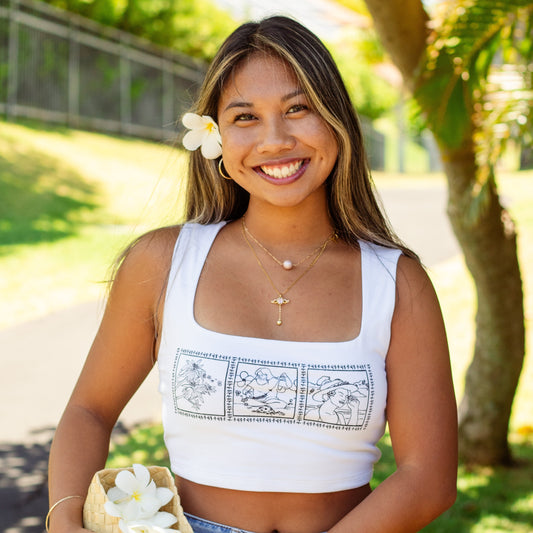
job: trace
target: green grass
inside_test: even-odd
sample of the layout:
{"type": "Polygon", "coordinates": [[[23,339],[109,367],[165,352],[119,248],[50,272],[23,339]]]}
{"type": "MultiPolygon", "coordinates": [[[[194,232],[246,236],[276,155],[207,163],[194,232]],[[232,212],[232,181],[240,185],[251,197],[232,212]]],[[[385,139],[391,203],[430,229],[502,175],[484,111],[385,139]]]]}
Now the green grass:
{"type": "Polygon", "coordinates": [[[125,437],[117,439],[112,443],[110,455],[106,466],[110,468],[121,468],[128,467],[135,463],[143,464],[147,466],[152,465],[165,466],[170,469],[170,464],[168,454],[163,439],[163,429],[160,423],[153,425],[137,427],[125,437]]]}
{"type": "MultiPolygon", "coordinates": [[[[0,121],[0,312],[0,329],[77,303],[102,297],[109,266],[116,254],[134,236],[145,229],[178,220],[180,211],[178,196],[180,177],[184,173],[183,154],[164,145],[57,128],[45,128],[35,124],[11,124],[0,121]]],[[[523,533],[533,531],[533,363],[527,356],[514,404],[510,436],[513,452],[521,464],[513,469],[459,468],[458,503],[424,532],[500,532],[523,533]]],[[[430,272],[441,301],[449,338],[456,391],[461,397],[464,374],[471,356],[473,343],[474,290],[462,260],[457,257],[436,266],[430,272]]],[[[528,352],[532,351],[533,280],[533,171],[501,176],[501,192],[519,226],[519,248],[525,292],[528,352]]],[[[134,428],[128,436],[114,439],[108,466],[128,466],[134,463],[169,465],[163,441],[161,425],[134,428]]],[[[427,179],[444,179],[438,175],[395,176],[377,175],[378,186],[424,186],[427,179]]],[[[380,482],[393,471],[395,462],[387,435],[380,444],[384,456],[376,468],[373,484],[380,482]]]]}
{"type": "Polygon", "coordinates": [[[101,281],[106,279],[109,266],[120,250],[136,235],[149,228],[176,221],[180,215],[178,196],[180,177],[184,175],[184,158],[182,152],[163,145],[131,139],[124,139],[60,128],[44,128],[36,124],[13,124],[0,121],[0,294],[0,329],[77,303],[101,297],[104,293],[101,281]]]}
{"type": "MultiPolygon", "coordinates": [[[[498,532],[531,533],[531,524],[533,524],[533,490],[531,482],[533,478],[533,443],[525,439],[520,439],[511,444],[518,466],[510,468],[478,468],[470,469],[460,466],[458,480],[458,496],[455,505],[438,519],[422,530],[429,533],[498,532]]],[[[375,469],[372,485],[376,486],[394,471],[394,459],[389,437],[385,435],[380,445],[382,457],[375,469]]]]}

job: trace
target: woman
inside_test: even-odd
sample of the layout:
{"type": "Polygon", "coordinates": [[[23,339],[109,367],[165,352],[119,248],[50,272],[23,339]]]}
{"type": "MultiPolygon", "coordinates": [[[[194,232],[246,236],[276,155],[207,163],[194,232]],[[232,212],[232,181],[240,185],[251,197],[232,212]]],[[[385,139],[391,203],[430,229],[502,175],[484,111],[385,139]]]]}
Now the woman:
{"type": "MultiPolygon", "coordinates": [[[[116,276],[103,320],[80,378],[58,428],[50,459],[50,503],[71,495],[85,495],[91,476],[104,465],[112,428],[121,410],[158,359],[165,437],[183,506],[196,533],[242,531],[265,533],[415,532],[452,505],[456,492],[456,411],[445,332],[434,289],[415,255],[398,242],[378,208],[367,166],[359,123],[334,62],[320,41],[300,24],[281,16],[241,26],[227,39],[208,71],[196,109],[199,115],[213,117],[220,130],[222,153],[211,143],[217,127],[206,118],[208,137],[201,151],[192,152],[187,198],[187,225],[163,228],[141,238],[128,250],[116,276]],[[397,471],[372,491],[369,482],[387,420],[397,464],[397,471]],[[333,418],[324,412],[339,383],[345,395],[333,418]]],[[[81,531],[82,498],[69,498],[54,509],[50,522],[54,533],[81,531]]]]}

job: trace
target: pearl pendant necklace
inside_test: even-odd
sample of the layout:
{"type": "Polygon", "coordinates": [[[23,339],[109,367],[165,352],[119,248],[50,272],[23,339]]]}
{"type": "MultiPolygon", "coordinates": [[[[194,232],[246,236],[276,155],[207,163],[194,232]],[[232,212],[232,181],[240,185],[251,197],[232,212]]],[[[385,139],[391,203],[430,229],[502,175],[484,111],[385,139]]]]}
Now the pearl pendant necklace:
{"type": "MultiPolygon", "coordinates": [[[[281,260],[272,254],[250,231],[247,226],[245,222],[245,218],[243,216],[242,223],[243,231],[266,253],[280,266],[285,270],[289,271],[297,267],[315,255],[321,250],[325,243],[322,243],[309,254],[295,264],[289,259],[281,260]]],[[[329,241],[330,237],[325,241],[325,242],[329,241]]]]}
{"type": "Polygon", "coordinates": [[[265,275],[273,289],[275,290],[278,296],[269,302],[278,306],[278,318],[276,322],[278,326],[282,326],[282,307],[290,302],[285,296],[288,291],[310,271],[320,258],[324,252],[329,242],[338,239],[337,232],[333,232],[314,252],[301,261],[295,266],[290,260],[280,261],[276,258],[254,238],[247,228],[243,216],[242,221],[242,233],[243,237],[254,256],[260,268],[265,275]],[[248,238],[249,236],[266,252],[279,264],[286,270],[290,270],[313,255],[316,255],[307,267],[285,290],[280,291],[275,284],[267,271],[248,238]]]}
{"type": "Polygon", "coordinates": [[[282,262],[282,267],[286,270],[290,270],[294,267],[293,262],[287,259],[282,262]]]}

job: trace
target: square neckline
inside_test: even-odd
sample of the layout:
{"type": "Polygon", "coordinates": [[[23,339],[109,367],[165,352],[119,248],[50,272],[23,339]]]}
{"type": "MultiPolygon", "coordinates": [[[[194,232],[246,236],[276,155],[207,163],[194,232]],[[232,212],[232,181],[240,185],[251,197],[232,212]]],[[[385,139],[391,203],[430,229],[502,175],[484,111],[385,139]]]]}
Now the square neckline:
{"type": "Polygon", "coordinates": [[[365,327],[365,291],[365,275],[366,267],[364,242],[359,240],[361,277],[361,316],[359,332],[354,338],[342,341],[306,341],[274,339],[242,335],[238,335],[220,332],[204,327],[197,321],[195,313],[195,304],[200,278],[206,262],[215,241],[223,227],[227,224],[227,221],[223,221],[217,224],[216,232],[211,241],[203,257],[202,265],[199,269],[192,284],[192,297],[189,303],[188,302],[192,325],[204,334],[212,336],[218,336],[227,339],[236,339],[243,341],[262,344],[267,343],[289,344],[294,346],[299,345],[304,345],[339,346],[359,343],[365,327]]]}

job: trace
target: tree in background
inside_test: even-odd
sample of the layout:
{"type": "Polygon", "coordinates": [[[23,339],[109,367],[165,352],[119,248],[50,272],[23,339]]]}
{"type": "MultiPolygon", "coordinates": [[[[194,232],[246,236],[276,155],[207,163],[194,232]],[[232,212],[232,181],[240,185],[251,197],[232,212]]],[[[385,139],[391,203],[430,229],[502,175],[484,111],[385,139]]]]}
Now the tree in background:
{"type": "Polygon", "coordinates": [[[238,25],[228,13],[220,9],[210,0],[43,0],[47,3],[91,19],[103,24],[123,30],[162,46],[174,49],[193,57],[206,61],[212,58],[227,35],[238,25]]]}
{"type": "Polygon", "coordinates": [[[392,84],[379,70],[384,64],[388,62],[385,51],[374,28],[370,14],[363,0],[336,0],[337,3],[346,7],[358,15],[360,21],[355,32],[351,29],[349,34],[345,33],[328,47],[339,67],[352,100],[359,114],[372,120],[379,118],[392,109],[398,102],[400,95],[400,89],[396,84],[392,84]]]}
{"type": "Polygon", "coordinates": [[[516,228],[508,212],[500,203],[496,179],[495,166],[505,138],[531,131],[532,77],[532,30],[533,2],[525,0],[451,0],[440,2],[431,19],[421,0],[365,0],[385,49],[402,74],[406,86],[412,93],[439,146],[449,189],[448,214],[474,282],[477,294],[476,335],[474,355],[466,376],[464,396],[459,406],[460,450],[463,461],[489,465],[510,463],[511,457],[508,442],[508,431],[512,404],[524,358],[525,344],[523,293],[516,243],[516,228]],[[495,66],[510,60],[520,81],[511,92],[494,77],[495,66]]]}
{"type": "Polygon", "coordinates": [[[398,102],[400,95],[400,88],[391,83],[377,72],[379,67],[383,65],[385,58],[385,54],[374,30],[370,25],[359,29],[356,35],[347,36],[329,46],[331,52],[341,72],[353,102],[359,114],[371,120],[377,119],[392,109],[398,102]]]}
{"type": "MultiPolygon", "coordinates": [[[[156,44],[174,49],[193,57],[207,61],[211,60],[225,38],[238,25],[228,13],[216,7],[212,0],[43,0],[55,6],[144,38],[156,44]]],[[[377,118],[393,106],[397,100],[398,92],[385,81],[375,75],[371,67],[372,62],[383,60],[381,45],[375,36],[375,32],[363,28],[357,37],[352,37],[330,47],[342,70],[355,103],[361,114],[371,119],[377,118]]],[[[364,17],[371,20],[362,0],[349,0],[351,9],[355,9],[364,17]]]]}

